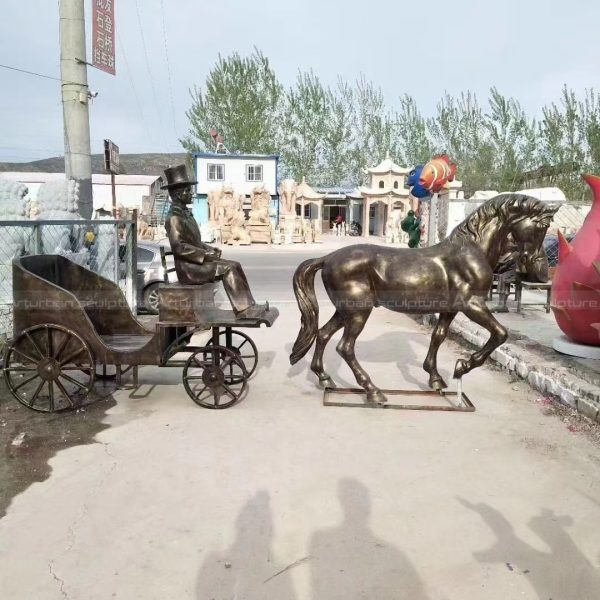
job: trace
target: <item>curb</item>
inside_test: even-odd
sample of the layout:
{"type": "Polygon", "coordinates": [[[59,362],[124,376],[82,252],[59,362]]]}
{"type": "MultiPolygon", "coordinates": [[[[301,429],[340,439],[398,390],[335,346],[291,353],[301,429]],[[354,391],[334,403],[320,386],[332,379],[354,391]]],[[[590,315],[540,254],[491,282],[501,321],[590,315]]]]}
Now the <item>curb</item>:
{"type": "MultiPolygon", "coordinates": [[[[562,403],[576,410],[593,421],[600,424],[600,374],[584,366],[575,359],[559,353],[509,328],[509,340],[491,354],[490,359],[527,382],[533,388],[544,394],[550,394],[559,398],[562,403]]],[[[489,336],[488,332],[469,320],[460,313],[451,324],[450,331],[477,348],[481,348],[486,342],[489,336]]],[[[416,318],[423,324],[433,326],[437,319],[435,314],[416,318]]]]}

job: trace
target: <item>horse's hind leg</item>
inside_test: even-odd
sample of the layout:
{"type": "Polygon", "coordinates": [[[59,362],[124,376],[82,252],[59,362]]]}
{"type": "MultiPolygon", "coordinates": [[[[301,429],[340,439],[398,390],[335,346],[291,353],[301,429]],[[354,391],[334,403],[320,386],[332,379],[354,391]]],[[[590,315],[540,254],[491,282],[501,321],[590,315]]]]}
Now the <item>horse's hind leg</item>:
{"type": "Polygon", "coordinates": [[[334,388],[334,384],[329,374],[324,371],[323,364],[323,354],[326,346],[333,334],[343,327],[343,317],[336,311],[332,317],[319,331],[317,335],[315,350],[311,364],[311,369],[317,376],[321,385],[334,388]]]}
{"type": "Polygon", "coordinates": [[[479,350],[473,353],[467,360],[459,359],[456,363],[454,377],[458,378],[469,372],[476,367],[481,366],[493,351],[505,342],[508,336],[506,328],[496,320],[481,298],[474,297],[469,302],[469,306],[461,311],[473,321],[490,332],[490,337],[485,345],[479,350]]]}
{"type": "Polygon", "coordinates": [[[358,336],[362,331],[372,309],[370,308],[362,311],[350,313],[345,320],[344,327],[344,333],[337,347],[337,351],[347,363],[355,376],[357,383],[367,391],[367,401],[371,403],[385,403],[387,399],[380,389],[375,386],[366,372],[360,365],[355,356],[355,342],[358,336]]]}
{"type": "Polygon", "coordinates": [[[451,322],[455,317],[457,313],[441,313],[439,317],[431,338],[429,349],[423,365],[424,370],[430,375],[429,380],[429,385],[432,389],[441,390],[448,387],[446,383],[437,370],[437,355],[439,348],[447,336],[451,322]]]}

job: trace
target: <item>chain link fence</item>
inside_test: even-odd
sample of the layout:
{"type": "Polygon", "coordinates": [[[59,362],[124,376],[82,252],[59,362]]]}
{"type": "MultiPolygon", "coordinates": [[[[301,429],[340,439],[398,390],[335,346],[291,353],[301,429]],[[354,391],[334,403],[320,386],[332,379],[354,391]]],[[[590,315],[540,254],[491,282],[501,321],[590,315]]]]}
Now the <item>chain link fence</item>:
{"type": "Polygon", "coordinates": [[[132,310],[136,312],[136,285],[137,269],[136,260],[137,232],[135,220],[70,220],[0,221],[0,346],[4,345],[12,336],[12,260],[22,256],[40,254],[60,254],[104,277],[119,284],[132,310]]]}

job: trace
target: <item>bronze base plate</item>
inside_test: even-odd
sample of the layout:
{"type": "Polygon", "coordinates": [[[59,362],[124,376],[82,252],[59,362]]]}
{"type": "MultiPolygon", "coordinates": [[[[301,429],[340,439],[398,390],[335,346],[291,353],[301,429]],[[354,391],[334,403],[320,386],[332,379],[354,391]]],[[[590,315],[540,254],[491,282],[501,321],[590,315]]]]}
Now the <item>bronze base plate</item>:
{"type": "Polygon", "coordinates": [[[445,400],[447,404],[443,405],[427,404],[395,404],[390,402],[382,404],[364,402],[346,402],[331,400],[329,396],[336,395],[349,395],[366,396],[365,390],[360,388],[336,388],[326,387],[324,391],[323,400],[323,406],[370,408],[377,409],[412,410],[440,411],[451,412],[475,412],[475,407],[466,394],[462,393],[462,404],[458,405],[453,403],[452,399],[458,396],[458,392],[452,392],[420,390],[380,390],[387,396],[397,395],[400,396],[411,396],[419,399],[434,398],[445,400]]]}

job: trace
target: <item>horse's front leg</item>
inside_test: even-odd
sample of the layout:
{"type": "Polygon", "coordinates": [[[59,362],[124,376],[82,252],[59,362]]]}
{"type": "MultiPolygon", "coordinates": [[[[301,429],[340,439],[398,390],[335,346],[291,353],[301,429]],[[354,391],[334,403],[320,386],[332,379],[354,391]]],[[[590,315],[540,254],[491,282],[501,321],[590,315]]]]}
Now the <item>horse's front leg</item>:
{"type": "Polygon", "coordinates": [[[506,341],[508,334],[506,328],[496,320],[486,305],[484,300],[478,297],[471,298],[462,312],[470,319],[490,332],[490,337],[485,345],[479,350],[473,353],[467,360],[459,359],[456,363],[454,375],[455,379],[461,377],[475,368],[482,365],[492,352],[506,341]]]}
{"type": "Polygon", "coordinates": [[[355,343],[358,336],[363,329],[372,309],[370,308],[359,312],[354,312],[344,315],[344,333],[337,347],[338,352],[346,362],[355,376],[357,382],[367,393],[367,402],[380,404],[387,402],[387,399],[380,389],[375,386],[366,372],[361,366],[357,360],[355,354],[355,343]]]}
{"type": "Polygon", "coordinates": [[[429,387],[435,390],[441,390],[448,387],[446,383],[437,370],[437,355],[439,348],[448,335],[450,325],[457,313],[441,313],[439,317],[431,338],[429,349],[423,365],[424,370],[430,375],[429,380],[429,387]]]}

